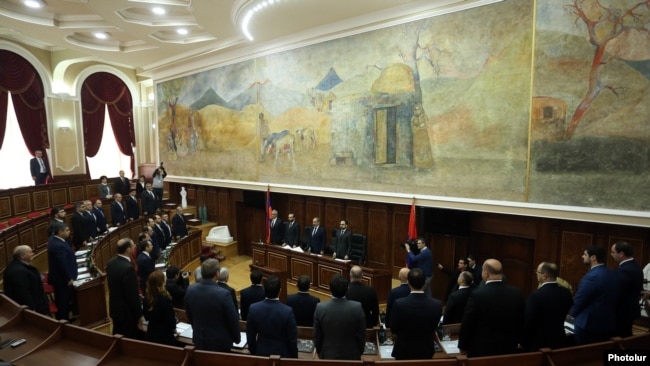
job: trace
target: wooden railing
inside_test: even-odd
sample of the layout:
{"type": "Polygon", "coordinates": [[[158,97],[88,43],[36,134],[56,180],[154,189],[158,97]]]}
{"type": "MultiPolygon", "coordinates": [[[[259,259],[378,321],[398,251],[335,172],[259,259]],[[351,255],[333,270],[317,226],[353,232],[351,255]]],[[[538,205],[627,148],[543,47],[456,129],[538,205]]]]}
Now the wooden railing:
{"type": "Polygon", "coordinates": [[[178,241],[176,245],[169,250],[167,257],[167,261],[169,265],[177,266],[182,269],[200,256],[201,250],[202,230],[191,230],[187,236],[178,241]]]}
{"type": "Polygon", "coordinates": [[[69,365],[77,364],[98,365],[110,364],[131,365],[180,365],[233,364],[241,366],[251,365],[260,366],[301,365],[309,366],[394,365],[424,366],[461,365],[532,365],[547,366],[603,364],[603,350],[624,350],[629,339],[635,344],[650,345],[650,333],[622,339],[616,338],[610,341],[591,345],[572,347],[559,350],[545,350],[517,355],[468,358],[461,356],[444,359],[402,361],[380,360],[376,357],[364,356],[362,360],[354,361],[338,361],[302,359],[296,360],[282,359],[277,356],[266,357],[198,351],[191,346],[180,348],[127,339],[119,335],[113,336],[70,324],[31,311],[6,298],[4,294],[0,293],[0,333],[3,341],[7,339],[25,339],[26,343],[18,347],[5,347],[0,350],[0,359],[19,364],[46,364],[69,365]]]}

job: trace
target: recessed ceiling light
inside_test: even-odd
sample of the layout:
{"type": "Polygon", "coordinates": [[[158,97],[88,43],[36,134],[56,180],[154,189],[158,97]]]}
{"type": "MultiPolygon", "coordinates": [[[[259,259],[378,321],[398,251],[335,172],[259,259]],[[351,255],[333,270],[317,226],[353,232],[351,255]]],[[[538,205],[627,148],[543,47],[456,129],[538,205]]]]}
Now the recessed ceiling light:
{"type": "Polygon", "coordinates": [[[160,7],[154,7],[153,9],[152,7],[152,12],[157,15],[162,15],[166,14],[166,12],[164,8],[160,7]]]}
{"type": "Polygon", "coordinates": [[[104,32],[96,32],[93,34],[95,38],[104,40],[108,38],[108,34],[104,32]]]}
{"type": "Polygon", "coordinates": [[[179,28],[178,30],[177,28],[177,33],[181,35],[186,35],[190,32],[187,29],[183,28],[179,28]]]}
{"type": "Polygon", "coordinates": [[[23,3],[28,7],[37,9],[43,7],[44,5],[45,4],[41,1],[39,0],[25,0],[23,3]]]}

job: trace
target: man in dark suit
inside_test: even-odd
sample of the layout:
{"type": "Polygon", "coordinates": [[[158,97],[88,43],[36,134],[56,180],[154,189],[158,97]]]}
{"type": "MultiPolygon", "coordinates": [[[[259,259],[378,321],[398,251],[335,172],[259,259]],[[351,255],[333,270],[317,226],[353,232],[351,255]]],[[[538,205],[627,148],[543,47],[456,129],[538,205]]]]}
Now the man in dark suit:
{"type": "Polygon", "coordinates": [[[472,285],[472,287],[477,287],[480,282],[481,282],[482,272],[481,268],[477,263],[476,257],[475,257],[471,254],[467,256],[468,263],[468,267],[467,270],[471,272],[473,276],[474,281],[472,285]]]}
{"type": "Polygon", "coordinates": [[[616,325],[616,308],[618,296],[616,275],[605,266],[606,252],[604,248],[597,246],[591,246],[584,251],[582,257],[584,264],[589,265],[590,269],[580,281],[574,299],[574,303],[569,314],[574,317],[574,332],[575,340],[577,345],[606,341],[613,335],[616,325]]]}
{"type": "Polygon", "coordinates": [[[172,298],[174,308],[184,309],[184,299],[186,291],[189,286],[189,280],[190,272],[181,272],[179,268],[175,266],[169,266],[166,270],[166,289],[169,293],[172,298]]]}
{"type": "Polygon", "coordinates": [[[632,326],[635,319],[641,316],[639,302],[639,295],[643,289],[643,282],[644,278],[643,271],[638,263],[634,261],[633,247],[628,242],[620,241],[612,245],[611,250],[611,255],[618,266],[615,272],[617,277],[618,287],[618,292],[616,328],[615,335],[621,337],[628,337],[632,335],[632,326]]]}
{"type": "Polygon", "coordinates": [[[272,210],[272,211],[269,223],[270,229],[270,243],[276,245],[281,245],[283,241],[284,237],[285,230],[285,226],[281,219],[278,216],[278,210],[272,210]]]}
{"type": "Polygon", "coordinates": [[[56,320],[62,319],[69,320],[71,305],[74,293],[73,282],[77,279],[78,271],[76,259],[71,247],[66,240],[70,234],[70,230],[67,224],[63,223],[59,223],[54,228],[55,234],[49,239],[47,248],[48,254],[48,283],[54,287],[55,295],[55,300],[58,310],[56,314],[56,320]]]}
{"type": "Polygon", "coordinates": [[[123,199],[122,195],[118,193],[114,195],[114,200],[111,204],[111,214],[112,222],[114,226],[120,226],[126,223],[126,210],[122,201],[123,199]]]}
{"type": "Polygon", "coordinates": [[[364,311],[367,328],[371,328],[378,324],[379,320],[379,315],[378,300],[375,289],[371,286],[365,285],[361,282],[363,275],[362,268],[356,265],[351,268],[349,273],[350,277],[350,283],[346,297],[348,300],[360,302],[364,311]]]}
{"type": "Polygon", "coordinates": [[[188,235],[187,227],[186,224],[185,219],[183,215],[183,211],[181,206],[176,207],[176,215],[173,216],[172,221],[172,233],[174,237],[178,238],[182,238],[188,235]]]}
{"type": "Polygon", "coordinates": [[[54,234],[53,229],[56,223],[61,223],[65,222],[65,219],[67,214],[65,209],[61,206],[56,206],[51,209],[51,219],[49,223],[48,222],[47,234],[48,238],[54,234]]]}
{"type": "Polygon", "coordinates": [[[285,232],[285,236],[283,242],[288,245],[292,247],[296,247],[300,246],[300,239],[301,231],[299,223],[295,221],[295,216],[293,213],[289,213],[288,218],[288,222],[284,225],[286,225],[285,232]]]}
{"type": "Polygon", "coordinates": [[[347,260],[349,259],[351,244],[351,239],[352,233],[348,230],[348,224],[347,220],[340,220],[340,228],[336,230],[331,247],[333,251],[333,257],[347,260]]]}
{"type": "Polygon", "coordinates": [[[89,233],[88,228],[92,225],[94,225],[85,214],[85,203],[81,201],[75,203],[75,212],[71,218],[71,222],[73,238],[73,244],[76,251],[85,245],[86,245],[89,239],[89,233]]]}
{"type": "Polygon", "coordinates": [[[125,174],[123,170],[119,170],[119,177],[114,180],[114,193],[119,193],[126,197],[129,193],[131,189],[130,183],[129,179],[125,177],[125,174]]]}
{"type": "Polygon", "coordinates": [[[249,351],[254,355],[263,356],[278,355],[283,358],[298,358],[297,339],[297,327],[292,308],[280,302],[278,297],[281,286],[278,276],[271,276],[264,282],[265,300],[256,303],[251,305],[247,321],[246,330],[249,351]]]}
{"type": "Polygon", "coordinates": [[[298,326],[313,327],[313,318],[316,305],[320,302],[319,298],[309,294],[309,290],[311,281],[309,276],[305,275],[301,275],[297,280],[298,293],[287,296],[286,304],[292,308],[295,319],[298,326]]]}
{"type": "Polygon", "coordinates": [[[250,274],[251,286],[241,290],[240,293],[241,310],[240,311],[242,320],[247,320],[248,312],[251,304],[255,303],[264,299],[265,297],[263,288],[261,282],[262,282],[263,274],[260,270],[253,270],[250,274]]]}
{"type": "Polygon", "coordinates": [[[102,235],[107,232],[108,226],[106,218],[103,209],[102,210],[103,203],[101,199],[97,199],[94,204],[92,211],[95,218],[96,228],[96,234],[93,236],[102,235]]]}
{"type": "Polygon", "coordinates": [[[84,215],[88,223],[85,227],[86,232],[85,236],[88,238],[88,242],[92,242],[97,235],[97,227],[96,218],[93,211],[93,202],[90,200],[84,200],[84,215]]]}
{"type": "Polygon", "coordinates": [[[541,262],[536,269],[537,280],[542,285],[531,294],[526,304],[525,320],[521,344],[523,348],[532,352],[546,347],[554,349],[569,346],[564,328],[564,321],[574,301],[569,290],[558,285],[556,279],[558,275],[557,264],[548,262],[541,262]]]}
{"type": "Polygon", "coordinates": [[[519,289],[504,284],[502,280],[502,266],[499,260],[489,259],[484,262],[482,269],[482,276],[485,281],[485,285],[479,287],[470,294],[461,324],[458,346],[462,353],[466,353],[468,357],[474,357],[507,354],[516,352],[524,319],[525,301],[523,294],[519,289]]]}
{"type": "Polygon", "coordinates": [[[141,302],[138,290],[138,279],[133,265],[131,259],[134,248],[134,242],[129,238],[123,238],[118,241],[117,246],[117,256],[109,260],[106,266],[106,271],[109,294],[109,303],[110,315],[113,325],[112,334],[121,334],[129,338],[139,339],[141,336],[139,329],[142,329],[143,317],[141,302]]]}
{"type": "Polygon", "coordinates": [[[143,215],[146,216],[154,214],[156,211],[156,197],[152,189],[151,183],[146,183],[145,187],[147,188],[141,194],[141,199],[143,215]]]}
{"type": "Polygon", "coordinates": [[[125,197],[124,201],[126,208],[126,219],[130,221],[138,219],[140,215],[140,211],[138,201],[136,195],[136,190],[131,190],[128,195],[123,196],[125,197]]]}
{"type": "Polygon", "coordinates": [[[461,323],[467,301],[473,288],[472,285],[474,280],[472,272],[468,271],[462,271],[458,278],[458,289],[450,294],[450,295],[445,306],[445,310],[443,320],[443,324],[454,324],[461,323]]]}
{"type": "Polygon", "coordinates": [[[450,294],[458,288],[458,278],[461,272],[467,270],[468,264],[467,266],[468,261],[464,258],[460,258],[458,261],[456,270],[446,268],[440,263],[437,265],[439,269],[445,273],[448,277],[448,284],[447,289],[445,293],[445,300],[448,300],[450,294]]]}
{"type": "Polygon", "coordinates": [[[313,226],[310,234],[309,235],[307,248],[311,253],[316,254],[324,254],[326,243],[326,233],[324,228],[320,224],[320,219],[316,216],[312,221],[313,226]]]}
{"type": "Polygon", "coordinates": [[[220,287],[216,283],[220,269],[218,260],[211,258],[204,261],[201,265],[202,280],[187,289],[185,299],[186,314],[193,329],[193,343],[197,350],[224,352],[230,352],[233,343],[239,343],[241,339],[238,317],[229,292],[220,287]]]}
{"type": "Polygon", "coordinates": [[[235,289],[228,285],[229,275],[229,269],[225,267],[221,267],[220,270],[218,278],[217,285],[226,290],[231,294],[231,297],[236,310],[238,311],[238,306],[235,289]]]}
{"type": "Polygon", "coordinates": [[[428,248],[424,239],[419,237],[416,242],[417,247],[419,251],[417,255],[412,252],[408,243],[404,244],[408,259],[411,263],[410,268],[420,268],[424,273],[427,280],[425,284],[424,289],[425,294],[431,295],[431,287],[430,285],[433,274],[433,263],[431,251],[428,248]]]}
{"type": "Polygon", "coordinates": [[[396,301],[394,306],[391,324],[391,333],[397,336],[392,355],[396,360],[415,359],[431,359],[435,352],[434,335],[442,313],[442,305],[440,301],[425,294],[423,289],[426,279],[422,270],[415,268],[408,273],[408,283],[411,290],[409,295],[396,301]]]}
{"type": "Polygon", "coordinates": [[[41,150],[37,150],[33,152],[35,157],[30,160],[30,170],[32,178],[36,185],[40,185],[45,184],[48,176],[49,175],[46,161],[43,158],[41,150]]]}
{"type": "Polygon", "coordinates": [[[136,262],[137,264],[137,273],[139,280],[139,286],[142,294],[145,294],[147,280],[150,274],[155,271],[155,264],[150,254],[153,247],[151,242],[147,240],[141,241],[138,245],[138,254],[136,262]]]}
{"type": "Polygon", "coordinates": [[[166,247],[171,243],[173,238],[172,229],[169,221],[169,217],[167,213],[162,213],[161,218],[160,226],[163,232],[165,239],[165,247],[166,247]]]}
{"type": "Polygon", "coordinates": [[[156,229],[156,223],[154,217],[149,217],[147,220],[148,233],[150,237],[153,247],[151,254],[152,258],[156,261],[160,255],[160,254],[164,239],[162,231],[156,229]]]}
{"type": "Polygon", "coordinates": [[[167,239],[168,241],[168,239],[163,229],[162,219],[160,215],[154,215],[154,226],[152,227],[156,237],[161,250],[164,250],[168,244],[167,239]]]}
{"type": "Polygon", "coordinates": [[[332,294],[332,300],[318,304],[314,313],[313,340],[316,351],[320,359],[360,360],[365,344],[365,333],[366,323],[363,309],[360,303],[346,299],[345,295],[348,289],[348,282],[343,276],[336,274],[330,280],[330,290],[332,294]]]}
{"type": "Polygon", "coordinates": [[[394,304],[397,299],[405,297],[409,295],[411,290],[408,284],[408,274],[410,270],[406,268],[401,268],[398,274],[398,277],[400,281],[400,285],[392,289],[389,293],[387,301],[385,323],[386,327],[389,329],[391,325],[392,311],[394,304]]]}
{"type": "Polygon", "coordinates": [[[45,315],[49,314],[49,308],[43,287],[40,270],[31,265],[34,252],[31,247],[27,245],[18,245],[13,252],[13,260],[7,266],[3,275],[3,288],[6,295],[18,304],[27,306],[29,309],[45,315]]]}

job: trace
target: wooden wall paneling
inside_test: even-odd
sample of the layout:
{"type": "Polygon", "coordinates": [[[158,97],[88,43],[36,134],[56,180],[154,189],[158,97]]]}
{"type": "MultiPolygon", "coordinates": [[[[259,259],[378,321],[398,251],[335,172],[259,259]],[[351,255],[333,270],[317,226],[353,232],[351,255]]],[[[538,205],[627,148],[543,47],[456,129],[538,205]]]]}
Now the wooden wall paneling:
{"type": "Polygon", "coordinates": [[[39,222],[35,223],[34,228],[34,241],[36,245],[35,249],[44,248],[47,244],[48,239],[47,230],[50,221],[44,220],[40,220],[39,222]]]}
{"type": "Polygon", "coordinates": [[[26,214],[32,211],[31,204],[30,193],[21,193],[13,195],[13,216],[21,216],[26,214]]]}
{"type": "Polygon", "coordinates": [[[48,209],[50,206],[50,199],[48,190],[40,190],[32,192],[33,205],[32,203],[33,211],[42,211],[48,209]]]}
{"type": "Polygon", "coordinates": [[[619,265],[614,260],[610,254],[611,249],[612,245],[620,241],[626,242],[632,246],[635,259],[641,266],[642,268],[646,265],[638,260],[642,258],[641,255],[644,251],[644,240],[640,238],[637,238],[626,236],[611,235],[613,236],[609,236],[609,244],[606,250],[608,255],[607,258],[607,266],[610,268],[615,268],[619,265]]]}
{"type": "Polygon", "coordinates": [[[85,199],[85,190],[83,185],[80,184],[78,185],[71,186],[68,188],[70,203],[74,203],[85,199]]]}
{"type": "Polygon", "coordinates": [[[233,220],[234,218],[231,212],[230,206],[229,191],[219,191],[216,196],[217,204],[217,211],[215,214],[216,219],[220,222],[226,222],[230,226],[234,226],[233,220]]]}
{"type": "Polygon", "coordinates": [[[6,196],[0,197],[0,219],[6,219],[12,216],[12,210],[10,196],[8,195],[6,196]]]}
{"type": "Polygon", "coordinates": [[[318,287],[324,288],[329,290],[329,286],[331,278],[337,274],[342,275],[348,278],[348,273],[344,273],[344,271],[339,267],[332,266],[320,263],[317,263],[317,279],[318,287]]]}
{"type": "MultiPolygon", "coordinates": [[[[393,234],[392,239],[395,245],[389,245],[387,249],[392,255],[391,260],[393,277],[397,278],[400,269],[405,266],[407,253],[400,245],[406,242],[408,235],[408,228],[410,213],[410,206],[407,210],[400,206],[395,206],[395,210],[392,216],[392,230],[393,234]]],[[[431,245],[429,241],[427,245],[431,245]]]]}
{"type": "Polygon", "coordinates": [[[312,283],[315,283],[315,277],[316,275],[314,271],[314,262],[305,260],[300,258],[291,257],[290,262],[291,268],[289,272],[292,276],[291,280],[297,281],[301,275],[308,275],[310,278],[312,283]]]}
{"type": "Polygon", "coordinates": [[[204,204],[206,204],[207,206],[206,193],[205,187],[199,187],[196,191],[197,202],[197,206],[199,207],[204,204]]]}
{"type": "Polygon", "coordinates": [[[586,272],[588,268],[583,262],[582,256],[585,249],[593,244],[593,235],[588,232],[578,232],[564,231],[561,233],[560,268],[559,275],[564,279],[570,283],[575,291],[580,280],[586,272]]]}
{"type": "Polygon", "coordinates": [[[4,244],[4,254],[2,258],[3,263],[0,263],[0,265],[3,271],[6,266],[12,259],[14,250],[20,243],[17,230],[13,230],[5,236],[4,244]]]}
{"type": "Polygon", "coordinates": [[[308,223],[311,224],[311,218],[307,222],[305,211],[305,202],[304,197],[298,196],[290,195],[288,199],[288,205],[287,212],[283,218],[285,221],[289,213],[293,213],[295,217],[296,222],[300,225],[301,228],[304,228],[308,223]]]}
{"type": "Polygon", "coordinates": [[[535,241],[531,239],[505,236],[498,251],[497,259],[501,260],[503,267],[503,273],[506,275],[508,284],[520,288],[527,295],[536,287],[531,287],[532,279],[537,277],[534,276],[537,264],[533,264],[535,241]]]}
{"type": "Polygon", "coordinates": [[[326,244],[327,248],[331,246],[333,236],[332,235],[333,229],[339,229],[340,225],[340,221],[343,219],[350,219],[344,217],[345,207],[345,202],[342,200],[329,198],[325,200],[323,207],[324,211],[324,217],[321,218],[321,225],[325,228],[327,236],[326,244]]]}
{"type": "Polygon", "coordinates": [[[499,235],[526,238],[535,238],[537,234],[537,227],[539,218],[511,215],[484,213],[477,215],[472,215],[471,224],[471,231],[478,232],[493,233],[499,235]]]}
{"type": "Polygon", "coordinates": [[[62,206],[68,203],[69,202],[66,188],[54,188],[50,190],[52,205],[53,206],[62,206]]]}
{"type": "MultiPolygon", "coordinates": [[[[92,184],[85,184],[84,186],[85,194],[82,199],[83,200],[88,199],[92,197],[99,197],[99,195],[98,184],[94,184],[90,183],[92,184]]],[[[111,188],[111,193],[112,191],[112,186],[111,188]]]]}
{"type": "MultiPolygon", "coordinates": [[[[251,248],[252,252],[252,264],[264,267],[266,266],[266,252],[264,246],[259,245],[255,245],[251,248]]],[[[242,242],[237,242],[240,243],[242,242]]]]}
{"type": "Polygon", "coordinates": [[[285,272],[289,270],[288,256],[284,255],[279,255],[275,253],[269,252],[268,253],[268,260],[267,267],[281,271],[285,272]]]}
{"type": "Polygon", "coordinates": [[[307,197],[305,203],[305,219],[303,225],[303,227],[312,225],[312,219],[315,217],[320,217],[322,225],[324,219],[323,216],[324,211],[323,208],[322,199],[315,197],[307,197]]]}
{"type": "MultiPolygon", "coordinates": [[[[219,203],[218,191],[213,188],[211,188],[206,191],[207,212],[211,222],[219,222],[223,221],[222,217],[219,214],[219,203]]],[[[227,205],[227,200],[226,203],[227,205]]]]}
{"type": "MultiPolygon", "coordinates": [[[[456,266],[454,260],[459,254],[456,250],[456,237],[447,235],[432,235],[427,244],[432,253],[433,263],[432,291],[433,297],[444,301],[449,282],[449,276],[437,268],[437,263],[441,263],[446,269],[455,270],[456,266]]],[[[404,259],[406,256],[405,250],[400,248],[403,253],[404,251],[404,259]]]]}
{"type": "Polygon", "coordinates": [[[0,233],[0,273],[1,275],[4,271],[8,262],[8,261],[12,260],[12,253],[7,254],[6,247],[6,242],[4,233],[0,233]]]}
{"type": "Polygon", "coordinates": [[[364,204],[358,201],[348,201],[344,209],[344,213],[342,218],[347,219],[349,224],[349,228],[352,232],[367,235],[368,231],[367,225],[368,225],[366,213],[366,209],[364,204]]]}
{"type": "Polygon", "coordinates": [[[196,187],[192,185],[193,186],[186,186],[187,196],[186,196],[188,203],[188,205],[196,205],[196,187]]]}
{"type": "Polygon", "coordinates": [[[367,262],[370,267],[377,267],[388,266],[391,261],[389,248],[391,244],[397,245],[397,243],[390,243],[391,238],[389,232],[391,217],[389,215],[385,204],[377,203],[369,203],[367,215],[368,219],[367,252],[367,262]]]}

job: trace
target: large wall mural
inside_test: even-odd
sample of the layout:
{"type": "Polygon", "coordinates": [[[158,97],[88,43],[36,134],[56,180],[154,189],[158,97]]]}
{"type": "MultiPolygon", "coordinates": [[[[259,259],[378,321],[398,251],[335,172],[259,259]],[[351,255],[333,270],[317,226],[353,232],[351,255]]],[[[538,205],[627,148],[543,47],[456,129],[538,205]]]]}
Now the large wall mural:
{"type": "Polygon", "coordinates": [[[650,63],[648,36],[650,10],[634,1],[585,1],[553,0],[539,2],[536,10],[530,0],[515,0],[409,23],[219,67],[156,84],[161,159],[171,174],[183,176],[441,196],[638,210],[650,208],[649,172],[650,134],[648,111],[650,63]],[[591,20],[623,15],[626,8],[633,19],[620,19],[618,35],[604,34],[616,27],[594,25],[591,20]]]}

